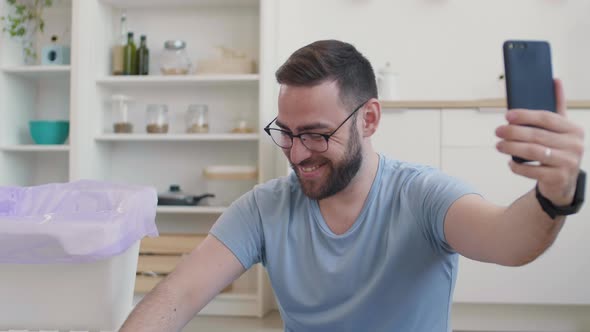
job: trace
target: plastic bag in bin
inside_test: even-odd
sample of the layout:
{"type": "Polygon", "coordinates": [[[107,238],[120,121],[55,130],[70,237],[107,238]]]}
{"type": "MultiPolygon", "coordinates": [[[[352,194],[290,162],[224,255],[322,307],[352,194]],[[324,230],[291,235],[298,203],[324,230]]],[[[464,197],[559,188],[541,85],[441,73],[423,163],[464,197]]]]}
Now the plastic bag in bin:
{"type": "Polygon", "coordinates": [[[0,187],[0,263],[31,264],[80,263],[97,261],[121,254],[137,241],[146,236],[158,236],[155,220],[157,200],[156,188],[102,182],[89,180],[81,180],[68,183],[59,183],[28,187],[0,187]]]}

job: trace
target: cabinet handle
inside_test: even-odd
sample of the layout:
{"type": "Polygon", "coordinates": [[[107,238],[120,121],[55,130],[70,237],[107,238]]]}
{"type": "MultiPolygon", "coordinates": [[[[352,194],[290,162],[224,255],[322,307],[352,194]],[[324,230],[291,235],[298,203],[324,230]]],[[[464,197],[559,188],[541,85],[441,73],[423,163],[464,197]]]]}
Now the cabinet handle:
{"type": "Polygon", "coordinates": [[[477,107],[476,111],[483,113],[504,113],[507,111],[506,108],[498,107],[477,107]]]}

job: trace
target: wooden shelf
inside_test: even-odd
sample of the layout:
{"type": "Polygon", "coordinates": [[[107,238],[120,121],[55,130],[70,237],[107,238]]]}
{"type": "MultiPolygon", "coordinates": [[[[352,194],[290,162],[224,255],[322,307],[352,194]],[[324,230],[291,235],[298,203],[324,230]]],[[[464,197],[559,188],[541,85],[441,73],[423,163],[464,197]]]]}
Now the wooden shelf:
{"type": "Polygon", "coordinates": [[[0,146],[0,150],[8,152],[69,152],[71,146],[61,144],[63,145],[14,145],[0,146]]]}
{"type": "Polygon", "coordinates": [[[256,141],[260,138],[258,134],[233,134],[228,134],[104,134],[96,137],[96,141],[118,142],[132,141],[139,142],[144,141],[148,142],[159,141],[256,141]]]}
{"type": "Polygon", "coordinates": [[[57,65],[53,66],[41,65],[34,66],[6,66],[1,69],[3,73],[11,74],[33,79],[44,78],[69,77],[70,72],[71,68],[69,65],[57,65]]]}
{"type": "Polygon", "coordinates": [[[220,214],[224,212],[227,208],[226,207],[208,206],[198,206],[194,207],[188,206],[189,207],[181,206],[157,206],[157,214],[220,214]]]}
{"type": "Polygon", "coordinates": [[[258,0],[102,0],[102,2],[117,8],[148,8],[152,7],[156,8],[161,7],[182,7],[205,6],[254,6],[258,5],[258,0]]]}
{"type": "MultiPolygon", "coordinates": [[[[379,101],[384,109],[393,109],[397,110],[402,109],[458,109],[471,108],[488,109],[492,110],[501,108],[506,109],[506,103],[505,99],[497,98],[499,99],[487,99],[465,100],[383,100],[379,101]]],[[[569,100],[567,103],[569,109],[590,109],[590,100],[569,100]]]]}
{"type": "Polygon", "coordinates": [[[258,82],[259,78],[259,74],[254,74],[232,75],[228,74],[226,75],[175,75],[167,76],[161,75],[139,76],[110,76],[97,79],[97,84],[106,86],[121,87],[152,86],[154,87],[184,85],[182,86],[197,84],[237,84],[258,82]]]}

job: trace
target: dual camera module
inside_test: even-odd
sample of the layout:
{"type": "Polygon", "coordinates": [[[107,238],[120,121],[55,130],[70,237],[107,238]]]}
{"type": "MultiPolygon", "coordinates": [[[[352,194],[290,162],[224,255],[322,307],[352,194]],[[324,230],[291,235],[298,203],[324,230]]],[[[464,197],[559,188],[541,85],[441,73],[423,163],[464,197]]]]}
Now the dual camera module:
{"type": "Polygon", "coordinates": [[[526,43],[522,43],[512,42],[508,44],[508,47],[511,49],[515,48],[520,49],[525,49],[527,47],[526,43]]]}

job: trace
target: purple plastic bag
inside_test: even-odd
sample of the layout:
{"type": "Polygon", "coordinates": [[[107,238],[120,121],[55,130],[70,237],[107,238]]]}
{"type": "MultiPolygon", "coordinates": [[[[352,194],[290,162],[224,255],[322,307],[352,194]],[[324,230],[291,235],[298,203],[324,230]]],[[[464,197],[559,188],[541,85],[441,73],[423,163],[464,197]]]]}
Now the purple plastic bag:
{"type": "Polygon", "coordinates": [[[152,237],[158,236],[155,220],[157,201],[157,193],[154,188],[101,182],[88,180],[83,180],[67,183],[60,183],[29,187],[0,187],[0,263],[33,264],[68,263],[78,263],[91,262],[112,257],[120,254],[146,235],[152,237]]]}

